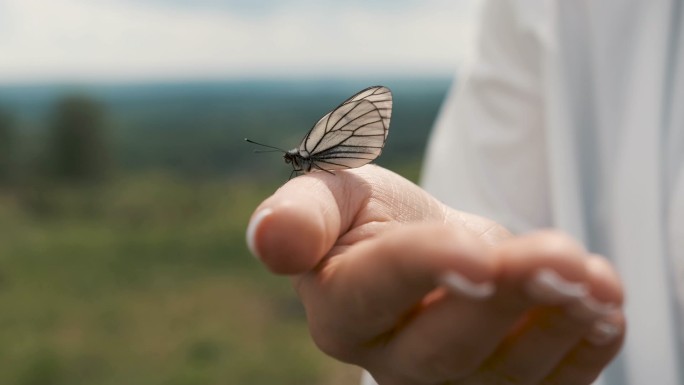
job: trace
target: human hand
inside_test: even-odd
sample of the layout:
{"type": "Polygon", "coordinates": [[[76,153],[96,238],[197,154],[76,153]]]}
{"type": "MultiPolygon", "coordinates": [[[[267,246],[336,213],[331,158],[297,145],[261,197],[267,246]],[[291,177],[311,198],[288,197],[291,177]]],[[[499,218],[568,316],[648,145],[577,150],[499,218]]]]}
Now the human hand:
{"type": "Polygon", "coordinates": [[[380,385],[477,384],[590,384],[619,350],[623,338],[622,289],[615,273],[604,259],[590,255],[568,236],[549,230],[515,237],[494,222],[449,208],[407,180],[375,165],[330,174],[319,171],[292,179],[258,207],[248,227],[248,244],[273,273],[293,275],[293,283],[305,308],[312,337],[321,350],[335,358],[366,368],[380,385]]]}

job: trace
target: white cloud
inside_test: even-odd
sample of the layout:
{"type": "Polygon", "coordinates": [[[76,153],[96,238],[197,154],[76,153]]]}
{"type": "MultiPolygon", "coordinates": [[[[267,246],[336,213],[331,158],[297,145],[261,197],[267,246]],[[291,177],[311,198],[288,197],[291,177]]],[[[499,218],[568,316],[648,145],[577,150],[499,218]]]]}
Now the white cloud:
{"type": "Polygon", "coordinates": [[[405,5],[394,10],[389,6],[368,8],[327,5],[281,8],[276,12],[246,15],[226,7],[197,7],[164,5],[160,2],[146,2],[87,0],[4,0],[0,30],[0,82],[55,80],[93,80],[179,78],[214,78],[218,77],[395,73],[449,73],[470,48],[477,7],[477,0],[448,1],[440,0],[425,1],[411,7],[405,5]]]}

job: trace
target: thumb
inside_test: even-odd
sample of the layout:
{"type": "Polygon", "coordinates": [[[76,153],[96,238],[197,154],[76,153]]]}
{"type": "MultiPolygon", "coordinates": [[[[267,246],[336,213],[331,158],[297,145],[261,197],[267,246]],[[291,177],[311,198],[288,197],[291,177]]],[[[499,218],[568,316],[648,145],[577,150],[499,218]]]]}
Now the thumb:
{"type": "Polygon", "coordinates": [[[251,252],[258,258],[273,272],[279,274],[297,274],[305,272],[313,268],[334,244],[340,232],[342,224],[342,214],[336,197],[345,184],[343,180],[349,176],[344,172],[338,172],[334,175],[318,172],[316,173],[303,175],[289,181],[261,204],[254,212],[247,228],[247,243],[251,252]]]}
{"type": "MultiPolygon", "coordinates": [[[[413,183],[394,173],[378,166],[367,165],[356,169],[336,171],[334,175],[326,172],[317,172],[306,174],[289,181],[261,204],[252,216],[247,231],[247,242],[252,252],[272,271],[279,274],[301,274],[315,267],[335,244],[340,236],[367,223],[410,222],[429,220],[443,221],[445,213],[444,206],[413,183]]],[[[365,238],[373,231],[359,231],[365,238]]]]}

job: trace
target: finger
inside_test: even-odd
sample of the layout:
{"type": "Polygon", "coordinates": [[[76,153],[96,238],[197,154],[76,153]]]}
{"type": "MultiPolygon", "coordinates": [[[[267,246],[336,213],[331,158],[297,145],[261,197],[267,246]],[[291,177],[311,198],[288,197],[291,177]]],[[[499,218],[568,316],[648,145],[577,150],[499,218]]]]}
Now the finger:
{"type": "Polygon", "coordinates": [[[348,248],[329,260],[315,273],[308,274],[301,280],[299,290],[305,307],[317,310],[315,316],[308,319],[313,337],[321,349],[332,356],[345,360],[359,360],[356,349],[360,346],[366,349],[384,345],[384,339],[391,338],[396,328],[421,306],[427,296],[439,286],[438,278],[446,272],[457,273],[471,282],[474,290],[485,288],[495,272],[495,266],[483,250],[482,242],[467,231],[460,231],[442,224],[414,224],[396,227],[370,240],[348,248]]]}
{"type": "Polygon", "coordinates": [[[589,274],[587,265],[588,254],[581,245],[568,235],[558,231],[545,230],[535,232],[512,239],[495,249],[495,253],[501,262],[501,271],[500,284],[507,295],[500,298],[499,306],[503,308],[509,307],[516,313],[520,308],[529,306],[530,293],[531,289],[539,301],[552,305],[564,300],[565,296],[557,297],[547,290],[536,290],[547,288],[543,286],[529,284],[543,278],[542,283],[548,282],[559,285],[558,289],[564,291],[569,295],[578,295],[587,290],[586,284],[589,274]],[[548,272],[540,276],[540,272],[548,272]]]}
{"type": "MultiPolygon", "coordinates": [[[[514,331],[504,341],[497,349],[481,370],[482,376],[486,378],[494,376],[508,379],[521,384],[527,383],[531,384],[538,383],[555,368],[564,366],[567,354],[586,336],[590,336],[606,327],[606,317],[612,317],[619,312],[619,307],[622,302],[622,291],[615,274],[605,261],[597,257],[585,258],[588,276],[583,283],[587,288],[586,294],[569,302],[553,306],[544,306],[534,309],[514,331]],[[600,327],[595,332],[591,327],[600,327]]],[[[612,335],[605,334],[605,329],[601,343],[607,343],[606,338],[617,338],[617,332],[608,330],[612,335]]],[[[545,300],[549,297],[544,295],[541,299],[545,300]]],[[[604,364],[608,361],[602,360],[604,364]]]]}
{"type": "MultiPolygon", "coordinates": [[[[547,384],[564,385],[589,384],[593,383],[603,370],[619,352],[624,340],[625,320],[622,313],[618,313],[605,320],[605,323],[599,325],[602,330],[611,330],[608,341],[595,342],[590,339],[584,339],[570,351],[564,359],[562,365],[560,365],[544,379],[543,383],[547,384]]],[[[605,338],[605,332],[601,331],[599,334],[601,339],[605,338]]]]}
{"type": "Polygon", "coordinates": [[[530,295],[528,288],[537,271],[553,271],[565,277],[567,287],[571,282],[584,283],[588,277],[586,252],[567,236],[552,232],[540,232],[508,241],[491,252],[497,267],[497,292],[492,298],[484,301],[461,296],[448,296],[431,304],[398,334],[382,354],[392,357],[391,361],[398,362],[394,372],[427,383],[465,377],[477,369],[492,355],[503,340],[524,317],[527,312],[537,307],[548,304],[549,295],[540,298],[530,295]]]}
{"type": "Polygon", "coordinates": [[[391,172],[376,166],[368,165],[357,169],[338,171],[334,174],[319,172],[306,174],[289,181],[258,207],[248,226],[247,241],[253,254],[257,255],[268,268],[277,273],[286,274],[300,274],[316,266],[338,240],[350,244],[379,230],[377,224],[399,221],[421,220],[431,216],[444,216],[444,211],[440,204],[410,182],[391,172]],[[377,226],[356,226],[359,222],[377,226]]]}
{"type": "MultiPolygon", "coordinates": [[[[625,336],[625,320],[622,311],[617,311],[596,321],[592,325],[588,333],[584,335],[581,341],[565,356],[560,364],[544,379],[544,383],[561,385],[588,384],[592,383],[619,351],[625,336]]],[[[607,303],[613,301],[618,304],[622,304],[623,298],[622,288],[617,275],[610,265],[603,258],[593,257],[589,265],[594,281],[592,294],[600,301],[607,303]]]]}

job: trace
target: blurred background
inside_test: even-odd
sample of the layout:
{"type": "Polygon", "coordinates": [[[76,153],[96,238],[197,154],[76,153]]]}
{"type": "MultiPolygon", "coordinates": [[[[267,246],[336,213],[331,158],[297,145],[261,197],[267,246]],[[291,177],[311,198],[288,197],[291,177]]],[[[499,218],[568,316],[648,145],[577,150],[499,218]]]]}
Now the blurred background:
{"type": "Polygon", "coordinates": [[[309,340],[304,314],[286,278],[269,275],[247,252],[243,235],[252,209],[290,176],[280,154],[254,154],[244,137],[287,149],[295,147],[314,122],[356,91],[374,84],[388,85],[395,93],[390,137],[378,163],[416,181],[428,133],[459,63],[471,52],[479,0],[391,0],[333,2],[308,0],[0,0],[0,384],[38,385],[121,384],[272,384],[313,385],[356,384],[359,370],[324,357],[309,340]]]}

